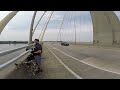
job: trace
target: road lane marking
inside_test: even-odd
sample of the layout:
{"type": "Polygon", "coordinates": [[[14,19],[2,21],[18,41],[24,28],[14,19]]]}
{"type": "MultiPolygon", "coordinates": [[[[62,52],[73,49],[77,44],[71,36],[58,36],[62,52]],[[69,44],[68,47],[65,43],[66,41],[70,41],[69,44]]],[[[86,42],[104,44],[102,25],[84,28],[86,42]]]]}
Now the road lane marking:
{"type": "MultiPolygon", "coordinates": [[[[69,57],[70,57],[75,60],[88,65],[101,70],[113,73],[120,75],[120,73],[113,71],[112,71],[102,68],[89,64],[83,61],[81,61],[81,60],[69,55],[58,49],[54,47],[52,48],[60,52],[69,57]]],[[[51,45],[51,47],[52,47],[52,46],[51,45]]]]}
{"type": "Polygon", "coordinates": [[[59,61],[68,71],[78,79],[84,79],[78,75],[73,71],[66,65],[54,54],[52,50],[51,50],[47,47],[49,50],[59,61]]]}

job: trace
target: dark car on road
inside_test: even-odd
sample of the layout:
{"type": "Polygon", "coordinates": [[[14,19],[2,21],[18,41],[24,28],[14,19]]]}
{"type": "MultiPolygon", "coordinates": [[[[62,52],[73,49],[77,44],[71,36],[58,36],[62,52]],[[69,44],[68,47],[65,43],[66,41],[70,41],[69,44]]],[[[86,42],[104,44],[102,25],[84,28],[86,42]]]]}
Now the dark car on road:
{"type": "Polygon", "coordinates": [[[61,45],[65,46],[69,46],[69,43],[65,42],[62,42],[61,45]]]}

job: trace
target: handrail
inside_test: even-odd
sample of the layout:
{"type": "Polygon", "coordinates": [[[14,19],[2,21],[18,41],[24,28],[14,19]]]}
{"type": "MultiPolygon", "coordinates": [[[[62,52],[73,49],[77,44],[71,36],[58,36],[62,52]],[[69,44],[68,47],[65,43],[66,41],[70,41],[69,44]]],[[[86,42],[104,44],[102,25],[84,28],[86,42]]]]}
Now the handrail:
{"type": "Polygon", "coordinates": [[[22,49],[25,48],[32,46],[32,45],[33,44],[29,45],[17,48],[8,50],[1,52],[0,53],[0,57],[14,52],[22,49]]]}
{"type": "Polygon", "coordinates": [[[7,62],[0,65],[0,70],[1,70],[6,67],[10,65],[12,63],[16,61],[22,57],[30,51],[25,51],[25,52],[11,60],[7,62]]]}

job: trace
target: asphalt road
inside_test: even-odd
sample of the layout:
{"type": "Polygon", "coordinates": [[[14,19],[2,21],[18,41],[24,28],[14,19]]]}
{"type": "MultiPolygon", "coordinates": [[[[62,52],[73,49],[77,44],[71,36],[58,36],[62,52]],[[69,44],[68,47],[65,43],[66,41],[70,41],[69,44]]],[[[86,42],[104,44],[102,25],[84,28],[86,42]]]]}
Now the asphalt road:
{"type": "MultiPolygon", "coordinates": [[[[107,48],[103,48],[90,46],[74,45],[66,46],[62,46],[58,43],[45,43],[45,46],[48,47],[48,52],[53,54],[48,57],[53,57],[57,56],[56,57],[55,61],[56,59],[59,63],[58,59],[60,60],[76,74],[76,75],[75,75],[69,71],[75,78],[77,75],[82,78],[85,79],[120,79],[120,54],[119,56],[120,51],[119,49],[107,48]]],[[[66,67],[65,69],[67,70],[66,67]]],[[[64,74],[64,71],[63,72],[64,74]]]]}
{"type": "MultiPolygon", "coordinates": [[[[42,60],[41,66],[42,65],[43,72],[37,75],[38,79],[120,79],[120,57],[119,52],[120,54],[120,49],[114,48],[105,48],[93,46],[81,45],[75,45],[65,46],[61,46],[60,43],[44,43],[43,49],[42,60]]],[[[17,71],[16,69],[14,72],[10,74],[8,78],[17,79],[17,78],[22,79],[27,79],[27,74],[23,73],[24,74],[20,73],[24,71],[21,70],[17,71]]]]}

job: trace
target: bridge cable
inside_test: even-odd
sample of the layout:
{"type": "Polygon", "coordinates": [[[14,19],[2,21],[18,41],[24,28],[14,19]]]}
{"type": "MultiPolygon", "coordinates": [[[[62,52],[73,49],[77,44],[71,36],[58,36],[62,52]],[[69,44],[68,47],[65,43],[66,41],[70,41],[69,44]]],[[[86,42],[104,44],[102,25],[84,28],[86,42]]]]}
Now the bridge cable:
{"type": "MultiPolygon", "coordinates": [[[[68,18],[68,14],[67,12],[66,16],[63,26],[62,35],[63,33],[63,41],[65,41],[66,36],[65,33],[66,35],[66,31],[68,24],[68,20],[67,22],[68,18]]],[[[69,12],[69,11],[68,10],[68,12],[69,12]]]]}
{"type": "Polygon", "coordinates": [[[74,24],[75,36],[75,45],[76,43],[76,22],[75,24],[76,16],[76,11],[75,13],[74,20],[74,24]]]}
{"type": "Polygon", "coordinates": [[[47,28],[49,22],[52,16],[54,11],[51,12],[51,13],[45,26],[43,29],[43,33],[41,37],[40,41],[42,41],[47,28]]]}
{"type": "Polygon", "coordinates": [[[68,13],[66,17],[67,17],[66,20],[66,27],[65,28],[67,29],[64,29],[64,37],[66,38],[64,38],[67,43],[68,38],[67,34],[69,34],[67,32],[69,28],[68,29],[69,25],[69,22],[70,24],[69,19],[70,15],[70,11],[68,11],[68,13]]]}
{"type": "Polygon", "coordinates": [[[41,38],[44,31],[44,29],[48,21],[51,14],[50,13],[46,20],[41,31],[39,37],[39,41],[40,39],[41,38]]]}
{"type": "MultiPolygon", "coordinates": [[[[92,18],[90,17],[90,23],[91,21],[90,28],[90,45],[92,42],[92,18]]],[[[89,14],[90,15],[90,11],[89,14]]]]}
{"type": "MultiPolygon", "coordinates": [[[[81,34],[81,29],[82,30],[81,26],[82,22],[81,24],[82,20],[81,17],[82,19],[81,14],[81,12],[79,12],[80,14],[80,25],[79,23],[80,27],[80,28],[79,32],[80,30],[79,34],[81,34]]],[[[79,37],[79,42],[81,42],[81,36],[80,38],[81,35],[79,37]]]]}
{"type": "Polygon", "coordinates": [[[61,40],[61,30],[63,27],[64,19],[65,21],[66,10],[65,13],[64,13],[62,21],[60,27],[57,38],[57,42],[60,34],[60,42],[61,40]]]}
{"type": "MultiPolygon", "coordinates": [[[[40,31],[39,39],[39,41],[43,32],[43,30],[40,31]]],[[[44,27],[47,22],[47,19],[43,26],[44,27]]],[[[43,29],[43,28],[42,27],[42,29],[43,29]]]]}
{"type": "MultiPolygon", "coordinates": [[[[67,13],[64,23],[64,25],[62,26],[64,26],[62,31],[63,37],[63,41],[67,40],[66,39],[66,34],[65,36],[66,32],[66,31],[68,24],[68,13],[67,13]]],[[[69,11],[68,10],[68,12],[69,12],[69,11]]]]}
{"type": "MultiPolygon", "coordinates": [[[[72,28],[72,12],[70,12],[70,19],[71,23],[70,21],[70,27],[72,28]]],[[[69,30],[70,34],[69,32],[70,35],[69,36],[71,35],[72,36],[72,32],[70,31],[73,29],[70,29],[69,30]]],[[[72,41],[72,37],[71,38],[71,43],[72,41]]]]}
{"type": "Polygon", "coordinates": [[[65,24],[63,32],[64,32],[63,35],[64,33],[63,37],[64,35],[64,41],[67,41],[68,37],[67,34],[67,29],[69,29],[70,20],[69,17],[71,16],[70,12],[72,11],[68,11],[68,12],[66,16],[65,24]]]}
{"type": "Polygon", "coordinates": [[[38,25],[42,19],[46,12],[45,10],[44,12],[38,21],[35,27],[32,32],[33,34],[31,35],[33,35],[38,25]]]}
{"type": "Polygon", "coordinates": [[[69,13],[68,13],[68,25],[67,25],[67,29],[66,29],[66,36],[67,36],[66,39],[67,42],[69,38],[69,31],[70,31],[70,27],[72,27],[70,25],[71,18],[70,18],[71,17],[71,11],[69,11],[69,13]],[[68,35],[68,36],[67,35],[68,35]]]}
{"type": "Polygon", "coordinates": [[[45,22],[43,26],[41,32],[40,30],[39,41],[43,32],[43,28],[44,28],[49,18],[49,15],[45,22]]]}
{"type": "Polygon", "coordinates": [[[70,37],[68,36],[70,36],[69,33],[71,27],[70,23],[71,25],[71,11],[69,11],[68,14],[68,19],[67,24],[69,25],[66,25],[66,29],[67,27],[66,32],[66,36],[65,34],[66,38],[66,40],[67,42],[70,37]]]}
{"type": "Polygon", "coordinates": [[[72,36],[72,40],[74,43],[74,21],[73,14],[73,10],[72,12],[72,21],[71,19],[72,24],[71,27],[72,25],[71,29],[73,30],[72,36]]]}

